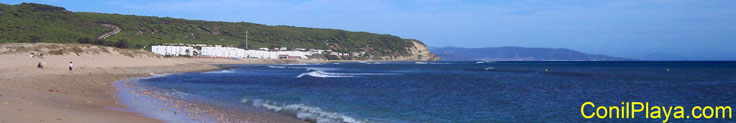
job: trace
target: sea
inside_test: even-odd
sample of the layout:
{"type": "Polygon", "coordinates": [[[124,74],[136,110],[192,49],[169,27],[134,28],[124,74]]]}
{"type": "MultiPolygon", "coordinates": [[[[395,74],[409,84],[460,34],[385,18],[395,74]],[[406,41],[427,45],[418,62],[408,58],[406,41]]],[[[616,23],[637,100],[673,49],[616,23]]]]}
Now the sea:
{"type": "MultiPolygon", "coordinates": [[[[596,117],[589,119],[582,117],[595,111],[598,106],[612,106],[625,107],[626,102],[647,102],[651,106],[684,106],[686,115],[690,115],[692,106],[736,106],[736,62],[662,62],[640,61],[608,62],[588,62],[554,61],[548,62],[435,61],[431,62],[374,62],[293,64],[223,65],[226,69],[212,71],[157,75],[118,82],[122,102],[134,110],[170,122],[189,122],[186,117],[195,115],[206,116],[195,111],[177,113],[187,116],[163,115],[167,113],[149,113],[185,106],[165,103],[176,100],[208,105],[232,112],[268,112],[313,122],[661,122],[666,119],[645,118],[646,113],[636,113],[634,118],[612,118],[600,119],[596,117]],[[584,102],[592,102],[597,107],[587,106],[584,114],[580,113],[584,102]]],[[[726,118],[676,119],[670,116],[668,122],[706,121],[713,122],[732,122],[736,120],[726,118]]]]}

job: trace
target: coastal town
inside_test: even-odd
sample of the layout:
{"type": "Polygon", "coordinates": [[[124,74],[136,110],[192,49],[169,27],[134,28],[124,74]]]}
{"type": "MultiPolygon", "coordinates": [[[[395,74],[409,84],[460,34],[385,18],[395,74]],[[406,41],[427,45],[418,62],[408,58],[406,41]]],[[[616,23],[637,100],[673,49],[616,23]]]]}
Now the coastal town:
{"type": "Polygon", "coordinates": [[[267,59],[322,59],[322,57],[316,57],[316,55],[325,55],[343,57],[358,57],[365,56],[366,52],[341,53],[330,50],[315,49],[297,48],[280,47],[272,48],[258,48],[258,50],[252,50],[233,47],[229,47],[220,45],[194,44],[167,44],[163,45],[151,46],[151,52],[165,56],[182,56],[201,57],[224,58],[244,58],[267,59]]]}

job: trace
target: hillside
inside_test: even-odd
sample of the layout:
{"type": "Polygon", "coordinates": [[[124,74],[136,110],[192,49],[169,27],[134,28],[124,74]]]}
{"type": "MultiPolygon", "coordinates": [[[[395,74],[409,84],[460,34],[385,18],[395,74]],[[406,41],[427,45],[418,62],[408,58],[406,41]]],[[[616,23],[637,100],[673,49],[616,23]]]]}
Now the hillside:
{"type": "Polygon", "coordinates": [[[396,36],[385,34],[377,34],[365,32],[352,32],[343,30],[310,28],[287,26],[272,26],[243,22],[224,22],[178,19],[174,18],[96,13],[78,12],[71,12],[61,7],[30,3],[14,5],[0,4],[0,43],[17,42],[81,43],[85,43],[114,46],[128,48],[141,48],[146,46],[169,43],[194,43],[215,44],[245,48],[246,30],[248,41],[248,49],[283,47],[297,48],[329,49],[334,51],[347,53],[354,52],[365,52],[369,55],[362,57],[338,58],[342,59],[359,59],[392,60],[396,58],[408,58],[408,60],[432,60],[437,58],[433,56],[420,58],[419,54],[412,54],[411,49],[423,49],[418,44],[423,44],[415,40],[403,39],[396,36]]]}
{"type": "Polygon", "coordinates": [[[447,47],[442,48],[430,48],[431,51],[446,61],[616,61],[635,60],[632,59],[613,57],[602,55],[596,55],[588,54],[568,49],[537,48],[511,47],[500,47],[478,48],[469,48],[447,47]]]}

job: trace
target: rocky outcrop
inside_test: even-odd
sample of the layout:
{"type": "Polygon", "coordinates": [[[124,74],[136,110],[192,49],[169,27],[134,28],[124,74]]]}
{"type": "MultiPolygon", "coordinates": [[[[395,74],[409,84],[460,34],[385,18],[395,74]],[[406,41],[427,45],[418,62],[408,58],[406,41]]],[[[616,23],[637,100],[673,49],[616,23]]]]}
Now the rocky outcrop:
{"type": "Polygon", "coordinates": [[[410,40],[406,40],[411,42],[413,46],[409,47],[407,47],[408,54],[399,56],[393,58],[393,60],[406,61],[437,61],[441,59],[436,55],[430,52],[426,45],[420,41],[411,39],[408,39],[410,40]]]}

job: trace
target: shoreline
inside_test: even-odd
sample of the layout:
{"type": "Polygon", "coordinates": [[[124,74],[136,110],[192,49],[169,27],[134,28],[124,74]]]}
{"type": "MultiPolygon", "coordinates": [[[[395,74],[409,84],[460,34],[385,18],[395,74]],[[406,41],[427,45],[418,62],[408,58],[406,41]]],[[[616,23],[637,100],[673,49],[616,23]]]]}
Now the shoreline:
{"type": "Polygon", "coordinates": [[[149,77],[141,77],[117,81],[113,84],[119,89],[118,98],[122,104],[126,105],[128,110],[139,113],[147,117],[161,120],[167,122],[295,122],[307,122],[307,121],[283,114],[254,108],[238,108],[226,107],[229,105],[242,105],[237,103],[214,103],[201,100],[197,101],[200,97],[189,97],[187,93],[175,91],[164,91],[157,88],[138,84],[139,80],[161,77],[172,75],[180,74],[182,73],[171,73],[169,74],[160,74],[149,77]]]}
{"type": "Polygon", "coordinates": [[[114,86],[114,82],[143,77],[149,77],[154,74],[211,71],[226,68],[228,64],[271,64],[294,63],[323,63],[346,62],[360,62],[358,61],[301,60],[242,59],[205,58],[162,57],[143,50],[125,49],[83,44],[24,43],[0,43],[0,59],[5,59],[0,61],[0,123],[11,122],[96,122],[100,121],[113,122],[162,122],[162,121],[147,117],[140,113],[121,110],[128,107],[122,104],[118,94],[118,88],[114,86]],[[40,57],[29,57],[30,53],[43,53],[48,55],[40,57]],[[72,60],[74,64],[74,71],[70,72],[67,68],[72,60]],[[43,69],[36,67],[39,63],[43,65],[43,69]]]}
{"type": "Polygon", "coordinates": [[[133,78],[151,76],[151,74],[174,73],[204,71],[221,69],[220,64],[267,64],[297,62],[326,62],[324,61],[270,60],[262,59],[242,59],[238,60],[228,59],[194,58],[171,57],[167,58],[155,55],[142,50],[122,49],[100,46],[80,44],[64,44],[42,43],[33,44],[19,43],[0,44],[0,68],[0,123],[23,122],[97,122],[102,121],[115,123],[120,122],[129,122],[154,123],[162,121],[146,117],[139,113],[122,110],[128,108],[119,101],[117,93],[118,89],[113,84],[114,82],[133,78]],[[29,53],[46,53],[44,57],[29,57],[29,53]],[[70,72],[67,68],[72,60],[74,64],[74,71],[70,72]],[[36,67],[39,63],[43,64],[43,69],[36,67]],[[61,54],[48,54],[55,51],[61,54]]]}
{"type": "MultiPolygon", "coordinates": [[[[162,74],[153,75],[150,77],[142,77],[118,81],[113,84],[119,89],[119,95],[121,102],[145,116],[169,122],[237,122],[241,121],[260,122],[365,122],[369,120],[358,119],[345,115],[320,109],[320,107],[313,107],[302,104],[292,104],[275,102],[267,100],[242,98],[237,102],[225,101],[192,95],[182,91],[161,88],[145,85],[147,79],[152,79],[171,76],[178,77],[183,74],[219,74],[220,71],[227,71],[232,68],[225,65],[224,69],[220,69],[211,71],[189,72],[184,73],[162,74]]],[[[264,66],[277,65],[294,65],[291,63],[285,64],[259,64],[264,66]]],[[[176,84],[172,83],[165,82],[169,84],[176,84]]]]}
{"type": "MultiPolygon", "coordinates": [[[[217,70],[227,68],[222,66],[224,64],[262,64],[293,63],[289,61],[259,60],[253,61],[234,61],[220,62],[193,63],[159,66],[97,68],[89,70],[86,68],[82,68],[74,73],[63,72],[59,73],[42,73],[43,70],[30,69],[33,71],[26,71],[19,73],[14,73],[6,74],[7,70],[3,70],[3,74],[2,85],[10,85],[0,87],[0,118],[2,122],[93,122],[102,120],[113,122],[163,122],[159,120],[144,116],[142,112],[130,112],[130,107],[121,103],[120,95],[118,94],[119,88],[113,85],[115,82],[144,77],[150,77],[154,74],[173,74],[189,72],[197,72],[217,70]],[[22,74],[25,73],[40,73],[41,74],[22,74]]],[[[174,58],[172,59],[199,60],[204,60],[196,58],[174,58]]]]}
{"type": "Polygon", "coordinates": [[[134,112],[127,112],[112,109],[123,109],[128,108],[124,105],[120,104],[115,92],[117,88],[111,85],[113,82],[124,79],[146,76],[151,72],[177,72],[218,69],[217,67],[206,65],[196,65],[185,69],[166,67],[155,67],[157,70],[142,68],[118,68],[98,69],[87,71],[81,71],[77,73],[21,75],[14,77],[8,77],[4,75],[3,85],[10,85],[2,88],[0,100],[4,105],[0,111],[0,118],[4,122],[92,122],[96,121],[127,122],[131,121],[140,122],[162,122],[155,119],[151,119],[134,112]]]}

